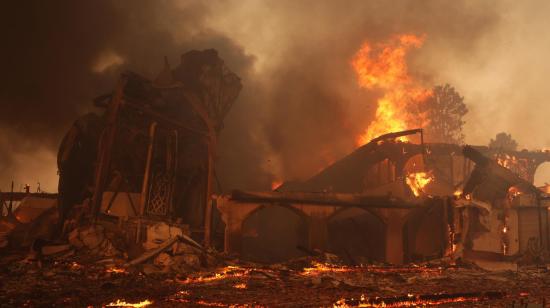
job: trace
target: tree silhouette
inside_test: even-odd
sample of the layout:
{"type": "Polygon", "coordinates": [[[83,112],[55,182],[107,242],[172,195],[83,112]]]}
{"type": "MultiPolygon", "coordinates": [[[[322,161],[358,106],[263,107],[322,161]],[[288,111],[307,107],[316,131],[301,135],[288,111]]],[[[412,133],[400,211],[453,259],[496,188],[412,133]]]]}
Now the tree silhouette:
{"type": "Polygon", "coordinates": [[[463,118],[468,111],[467,107],[464,103],[464,98],[449,84],[434,86],[432,95],[422,104],[422,111],[427,121],[427,125],[424,127],[426,139],[432,142],[436,142],[460,144],[464,142],[463,126],[465,122],[463,118]]]}
{"type": "Polygon", "coordinates": [[[501,132],[496,135],[495,139],[491,139],[489,143],[489,148],[494,150],[505,151],[514,151],[517,149],[518,143],[512,138],[511,134],[508,134],[504,132],[501,132]]]}

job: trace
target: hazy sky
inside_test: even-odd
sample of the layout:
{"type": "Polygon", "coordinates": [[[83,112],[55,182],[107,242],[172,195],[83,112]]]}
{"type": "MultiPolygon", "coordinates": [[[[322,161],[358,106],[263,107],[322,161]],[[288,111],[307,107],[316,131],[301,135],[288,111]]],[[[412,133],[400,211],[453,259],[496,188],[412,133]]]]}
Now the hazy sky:
{"type": "Polygon", "coordinates": [[[330,162],[353,150],[356,135],[364,129],[372,118],[380,93],[366,91],[357,86],[349,61],[364,41],[377,42],[402,33],[426,35],[425,45],[409,54],[411,73],[428,87],[449,82],[464,96],[469,109],[465,129],[466,143],[485,144],[500,131],[511,133],[521,147],[531,149],[550,148],[548,122],[550,89],[545,78],[550,69],[550,18],[550,2],[501,0],[485,1],[375,1],[268,1],[246,0],[222,1],[96,1],[88,3],[64,0],[47,2],[41,1],[13,2],[0,18],[3,43],[0,58],[5,68],[0,90],[0,175],[0,189],[5,190],[12,177],[16,180],[16,190],[22,182],[35,186],[39,180],[44,190],[56,191],[55,151],[64,133],[78,115],[91,109],[91,99],[112,89],[120,70],[131,69],[151,78],[160,70],[164,54],[176,65],[181,54],[190,49],[216,48],[229,67],[242,77],[244,86],[240,97],[227,119],[220,141],[219,175],[225,188],[240,187],[264,190],[274,178],[297,179],[308,177],[330,162]]]}

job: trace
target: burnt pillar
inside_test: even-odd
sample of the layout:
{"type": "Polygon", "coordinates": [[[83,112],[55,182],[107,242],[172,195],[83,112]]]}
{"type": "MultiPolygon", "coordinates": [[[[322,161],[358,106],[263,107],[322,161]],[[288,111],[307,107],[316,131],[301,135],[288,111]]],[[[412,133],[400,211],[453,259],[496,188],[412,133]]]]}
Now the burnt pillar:
{"type": "Polygon", "coordinates": [[[328,246],[328,219],[340,208],[337,206],[322,206],[310,204],[293,204],[292,207],[305,215],[308,226],[308,248],[313,250],[314,249],[326,250],[328,246]]]}
{"type": "Polygon", "coordinates": [[[308,220],[309,237],[309,241],[308,245],[310,249],[318,249],[322,251],[326,251],[328,240],[328,235],[327,218],[322,216],[310,216],[308,220]]]}
{"type": "Polygon", "coordinates": [[[387,262],[394,264],[402,264],[404,261],[404,227],[409,210],[405,209],[380,209],[377,211],[381,216],[381,217],[386,224],[386,231],[385,258],[387,262]]]}
{"type": "Polygon", "coordinates": [[[228,197],[218,197],[216,200],[216,206],[221,213],[221,217],[225,224],[224,251],[230,253],[241,253],[242,239],[242,226],[245,219],[249,217],[251,213],[257,209],[262,205],[255,203],[241,203],[230,200],[228,197]]]}

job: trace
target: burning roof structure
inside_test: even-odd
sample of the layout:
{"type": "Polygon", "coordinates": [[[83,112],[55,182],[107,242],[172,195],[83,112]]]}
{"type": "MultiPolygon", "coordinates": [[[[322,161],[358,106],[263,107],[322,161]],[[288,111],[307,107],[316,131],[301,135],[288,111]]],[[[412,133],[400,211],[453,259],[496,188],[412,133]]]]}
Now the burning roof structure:
{"type": "MultiPolygon", "coordinates": [[[[478,235],[472,229],[462,228],[464,224],[472,224],[483,216],[471,214],[467,218],[462,209],[464,204],[484,203],[493,216],[489,217],[489,224],[501,231],[506,219],[503,213],[498,214],[501,202],[509,197],[509,189],[513,187],[527,191],[541,193],[531,183],[498,163],[502,152],[492,152],[488,147],[462,147],[451,144],[417,144],[399,141],[402,137],[414,134],[422,134],[422,130],[410,130],[402,132],[387,134],[374,139],[307,180],[300,182],[286,182],[271,192],[250,192],[236,191],[217,200],[217,206],[226,225],[225,244],[226,251],[250,254],[258,253],[268,260],[273,254],[274,245],[262,248],[262,243],[273,241],[289,241],[295,244],[280,245],[279,250],[286,250],[288,256],[300,255],[298,247],[305,245],[310,252],[317,249],[350,256],[350,251],[355,252],[355,257],[398,263],[433,257],[441,257],[456,249],[458,242],[466,240],[470,257],[480,244],[471,246],[473,238],[486,235],[491,230],[483,230],[478,235]],[[302,238],[286,234],[287,238],[277,232],[276,238],[270,239],[268,230],[278,230],[277,222],[297,220],[294,224],[286,225],[286,229],[297,228],[309,236],[302,238]],[[278,207],[287,208],[286,214],[268,208],[278,207]],[[355,249],[361,245],[370,247],[365,251],[359,252],[355,249]],[[370,225],[370,229],[362,229],[361,225],[370,225]],[[265,223],[266,218],[275,222],[265,223]]],[[[523,175],[531,179],[538,165],[550,160],[550,152],[507,152],[504,154],[525,162],[523,175]]],[[[496,255],[502,255],[502,241],[499,230],[497,238],[492,240],[496,249],[489,249],[496,255]]],[[[547,232],[546,205],[542,205],[542,223],[536,230],[547,232]]],[[[535,233],[529,230],[518,242],[523,247],[535,233]]],[[[508,246],[506,254],[525,253],[525,248],[511,250],[508,246]]],[[[532,225],[536,220],[525,219],[525,228],[532,225]]],[[[508,224],[506,231],[509,235],[519,229],[511,230],[508,224]]],[[[546,239],[540,232],[537,238],[546,239]]]]}

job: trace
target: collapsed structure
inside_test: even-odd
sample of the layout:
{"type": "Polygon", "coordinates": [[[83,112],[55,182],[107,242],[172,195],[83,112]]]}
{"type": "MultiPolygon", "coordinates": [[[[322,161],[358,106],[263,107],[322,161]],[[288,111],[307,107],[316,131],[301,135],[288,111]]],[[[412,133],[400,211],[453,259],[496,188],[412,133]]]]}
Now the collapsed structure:
{"type": "MultiPolygon", "coordinates": [[[[133,72],[122,73],[115,90],[94,100],[95,105],[103,110],[101,115],[90,113],[79,118],[63,139],[58,153],[58,164],[60,175],[58,201],[57,228],[38,235],[49,239],[56,235],[66,235],[83,226],[106,224],[118,226],[117,236],[123,237],[123,249],[132,244],[138,245],[151,240],[151,234],[159,228],[190,236],[204,236],[204,215],[212,193],[213,161],[216,155],[217,136],[222,128],[224,118],[230,110],[242,87],[239,77],[228,69],[215,50],[189,51],[182,55],[180,64],[171,70],[166,59],[164,69],[153,82],[133,72]]],[[[19,212],[34,206],[23,202],[19,212]]],[[[171,235],[165,234],[161,241],[168,239],[171,235]]],[[[5,200],[14,198],[7,194],[5,200]]]]}
{"type": "MultiPolygon", "coordinates": [[[[236,190],[227,195],[213,189],[216,176],[213,162],[217,155],[217,139],[225,118],[241,89],[240,79],[227,68],[214,50],[191,51],[181,56],[181,63],[172,70],[166,61],[163,72],[153,81],[131,72],[122,74],[114,92],[98,97],[94,104],[104,112],[81,116],[67,133],[58,152],[59,194],[18,192],[0,193],[3,216],[0,220],[0,250],[4,286],[0,299],[11,305],[59,305],[146,306],[152,303],[213,306],[230,306],[237,302],[295,306],[374,307],[431,305],[469,302],[522,300],[542,284],[538,272],[497,272],[489,274],[468,261],[536,265],[549,263],[550,232],[548,187],[541,189],[532,185],[538,165],[550,161],[550,151],[506,151],[479,146],[425,143],[422,129],[394,132],[377,137],[305,181],[288,181],[271,191],[236,190]],[[41,289],[45,280],[53,293],[29,301],[29,293],[41,289]],[[142,293],[152,297],[133,304],[126,300],[142,293]],[[404,136],[409,140],[416,134],[420,142],[402,142],[404,136]],[[485,287],[471,291],[473,280],[485,287]],[[42,270],[42,261],[54,261],[42,270]],[[7,255],[10,247],[18,259],[7,255]],[[357,290],[368,293],[357,298],[357,290]],[[92,299],[81,294],[95,294],[92,299]]],[[[535,291],[544,307],[546,290],[535,291]]]]}
{"type": "Polygon", "coordinates": [[[417,133],[422,134],[422,130],[412,130],[378,137],[306,181],[285,183],[272,192],[234,192],[230,195],[218,198],[217,205],[226,224],[225,247],[227,251],[238,252],[256,259],[266,261],[298,256],[306,247],[306,253],[317,250],[334,252],[354,263],[381,261],[393,263],[413,262],[448,256],[496,261],[526,259],[539,260],[548,252],[548,209],[550,203],[544,193],[532,185],[537,166],[550,160],[550,152],[508,152],[481,147],[466,147],[450,144],[434,144],[414,143],[395,141],[397,137],[417,133]]]}
{"type": "MultiPolygon", "coordinates": [[[[424,143],[422,128],[392,133],[377,137],[307,180],[298,182],[286,182],[274,190],[261,192],[235,191],[231,194],[215,196],[212,187],[215,175],[212,162],[216,156],[217,137],[223,126],[223,120],[237,97],[242,86],[238,77],[227,68],[214,50],[188,52],[182,56],[181,62],[174,70],[166,63],[162,73],[153,82],[132,72],[123,73],[113,92],[97,98],[94,103],[105,111],[103,115],[88,114],[77,120],[62,142],[58,157],[60,176],[58,203],[46,202],[39,212],[58,221],[57,228],[32,233],[37,237],[62,233],[81,246],[83,226],[92,227],[86,234],[99,233],[93,226],[100,224],[116,230],[112,243],[118,252],[137,247],[140,254],[152,249],[166,249],[175,236],[184,236],[198,248],[197,240],[209,248],[221,225],[224,247],[215,247],[251,260],[273,262],[326,251],[338,255],[352,264],[376,262],[402,263],[423,261],[447,256],[480,259],[532,262],[546,258],[549,246],[548,195],[532,185],[537,166],[550,160],[550,152],[507,151],[450,144],[424,143]],[[419,144],[399,141],[402,136],[420,134],[419,144]],[[50,209],[55,207],[59,210],[56,216],[50,209]]],[[[20,218],[39,201],[28,199],[18,210],[20,218]]]]}

